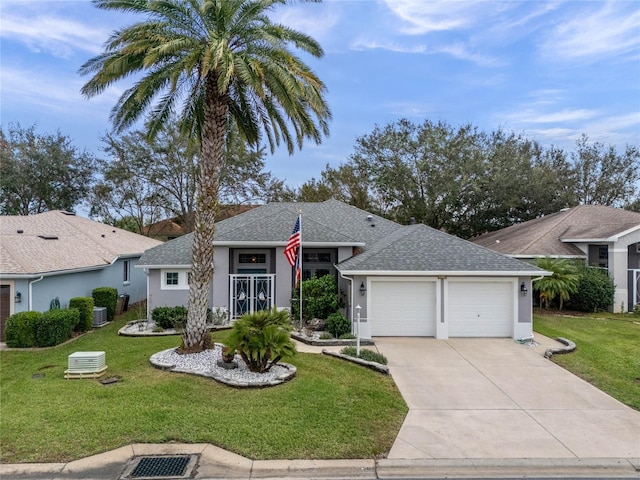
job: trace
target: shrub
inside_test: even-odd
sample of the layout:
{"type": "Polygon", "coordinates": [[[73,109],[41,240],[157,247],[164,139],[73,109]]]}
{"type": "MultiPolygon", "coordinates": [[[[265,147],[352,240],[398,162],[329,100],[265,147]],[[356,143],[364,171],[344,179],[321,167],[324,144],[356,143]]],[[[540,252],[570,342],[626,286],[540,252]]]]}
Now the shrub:
{"type": "Polygon", "coordinates": [[[35,346],[35,331],[36,323],[42,314],[34,311],[27,311],[14,314],[8,317],[5,328],[5,340],[8,347],[15,348],[26,348],[35,346]]]}
{"type": "Polygon", "coordinates": [[[94,301],[92,297],[74,297],[69,300],[69,308],[76,308],[79,312],[80,317],[78,323],[73,327],[74,331],[83,332],[91,329],[93,324],[93,313],[94,301]]]}
{"type": "Polygon", "coordinates": [[[557,299],[559,303],[559,309],[561,310],[563,306],[563,302],[568,300],[572,294],[577,291],[579,279],[579,266],[572,262],[566,259],[546,257],[537,260],[536,265],[540,268],[552,272],[551,276],[542,277],[534,282],[534,290],[539,296],[541,306],[547,308],[557,299]]]}
{"type": "Polygon", "coordinates": [[[638,316],[640,316],[640,303],[639,303],[635,305],[633,309],[633,313],[638,316]]]}
{"type": "Polygon", "coordinates": [[[288,311],[274,309],[270,310],[263,310],[244,315],[235,321],[227,341],[227,347],[236,350],[251,372],[265,373],[283,357],[288,357],[296,354],[295,346],[290,337],[291,326],[288,311]]]}
{"type": "MultiPolygon", "coordinates": [[[[312,278],[302,282],[303,304],[303,318],[308,320],[314,318],[326,319],[331,314],[343,306],[338,294],[337,283],[332,275],[326,275],[319,278],[312,278]]],[[[294,289],[292,293],[292,316],[298,319],[300,314],[299,305],[299,289],[294,289]]]]}
{"type": "Polygon", "coordinates": [[[321,340],[325,340],[334,339],[335,337],[329,332],[322,332],[321,334],[320,332],[319,339],[321,340]]]}
{"type": "Polygon", "coordinates": [[[185,325],[188,311],[186,307],[182,306],[177,306],[173,307],[156,307],[152,312],[152,320],[159,326],[164,329],[177,329],[181,328],[185,325]]]}
{"type": "Polygon", "coordinates": [[[94,305],[97,307],[107,307],[107,320],[110,321],[114,320],[117,303],[118,296],[117,289],[112,287],[98,287],[92,291],[92,296],[94,300],[94,305]]]}
{"type": "Polygon", "coordinates": [[[341,335],[340,335],[339,339],[344,339],[342,340],[351,339],[356,339],[357,337],[351,333],[346,333],[341,335]]]}
{"type": "Polygon", "coordinates": [[[68,309],[62,309],[52,310],[45,312],[36,320],[35,333],[35,345],[39,347],[45,347],[54,346],[64,342],[71,337],[74,326],[78,324],[80,317],[79,309],[73,308],[68,309]]]}
{"type": "Polygon", "coordinates": [[[342,335],[349,333],[351,333],[351,322],[344,315],[339,312],[336,312],[329,315],[327,319],[325,327],[327,331],[334,335],[334,337],[338,338],[342,335]]]}
{"type": "Polygon", "coordinates": [[[383,355],[377,352],[367,349],[361,349],[358,357],[356,347],[349,346],[342,349],[341,352],[342,354],[356,358],[385,365],[387,364],[387,358],[383,355]]]}
{"type": "Polygon", "coordinates": [[[611,279],[605,271],[597,268],[584,266],[580,268],[578,287],[576,292],[572,294],[568,303],[569,307],[579,311],[592,312],[606,310],[613,304],[615,291],[615,285],[611,279]]]}

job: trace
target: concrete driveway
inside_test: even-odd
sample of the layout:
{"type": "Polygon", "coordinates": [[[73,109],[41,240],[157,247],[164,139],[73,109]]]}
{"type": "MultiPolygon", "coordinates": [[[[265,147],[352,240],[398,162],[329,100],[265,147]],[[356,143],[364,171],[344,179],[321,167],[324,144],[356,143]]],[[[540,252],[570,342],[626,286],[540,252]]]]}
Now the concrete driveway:
{"type": "Polygon", "coordinates": [[[388,458],[502,458],[640,458],[640,413],[628,407],[543,357],[545,346],[560,346],[554,340],[535,337],[543,345],[536,348],[518,344],[510,339],[450,339],[378,337],[374,339],[377,349],[388,358],[391,374],[410,409],[388,458]]]}

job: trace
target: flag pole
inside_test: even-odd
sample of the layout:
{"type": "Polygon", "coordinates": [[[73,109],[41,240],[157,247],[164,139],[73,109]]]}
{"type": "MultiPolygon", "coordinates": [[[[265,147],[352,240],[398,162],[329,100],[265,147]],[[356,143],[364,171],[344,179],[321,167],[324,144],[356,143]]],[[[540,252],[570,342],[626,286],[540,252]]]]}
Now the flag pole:
{"type": "Polygon", "coordinates": [[[302,214],[300,210],[299,212],[300,237],[300,244],[298,252],[299,257],[298,257],[300,273],[299,284],[299,296],[300,324],[300,331],[302,334],[303,328],[303,316],[302,307],[303,303],[302,296],[302,271],[303,273],[302,266],[302,214]]]}

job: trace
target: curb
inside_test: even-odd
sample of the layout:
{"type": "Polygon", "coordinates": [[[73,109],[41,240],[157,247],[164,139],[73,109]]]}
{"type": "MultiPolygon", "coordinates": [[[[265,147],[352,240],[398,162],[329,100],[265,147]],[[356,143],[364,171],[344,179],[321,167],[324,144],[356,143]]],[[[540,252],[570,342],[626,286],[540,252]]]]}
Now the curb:
{"type": "Polygon", "coordinates": [[[572,341],[562,337],[557,337],[556,340],[566,346],[560,347],[550,348],[545,351],[544,356],[545,358],[549,359],[555,354],[564,354],[573,352],[576,348],[576,344],[572,341]]]}
{"type": "Polygon", "coordinates": [[[563,477],[630,478],[640,479],[640,458],[603,458],[581,459],[574,458],[528,459],[387,459],[291,460],[251,460],[209,444],[133,444],[128,446],[68,463],[46,464],[0,464],[0,477],[18,480],[54,479],[59,480],[73,479],[120,480],[137,457],[184,454],[199,456],[198,464],[190,478],[197,480],[226,479],[230,480],[321,479],[327,480],[422,479],[448,478],[563,477]]]}
{"type": "Polygon", "coordinates": [[[323,354],[331,356],[364,366],[371,369],[383,374],[389,375],[389,368],[388,366],[354,357],[335,352],[329,351],[323,348],[322,352],[323,354]]]}

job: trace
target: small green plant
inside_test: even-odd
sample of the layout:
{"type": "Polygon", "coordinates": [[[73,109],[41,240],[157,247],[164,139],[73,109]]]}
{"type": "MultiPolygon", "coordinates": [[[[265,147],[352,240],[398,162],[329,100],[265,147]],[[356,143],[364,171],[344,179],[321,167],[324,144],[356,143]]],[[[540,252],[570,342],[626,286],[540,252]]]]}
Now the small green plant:
{"type": "Polygon", "coordinates": [[[76,308],[79,312],[80,317],[78,323],[74,327],[74,331],[83,332],[90,330],[93,324],[93,313],[94,301],[92,297],[74,297],[69,300],[69,308],[76,308]]]}
{"type": "Polygon", "coordinates": [[[152,320],[160,327],[164,329],[179,329],[183,327],[186,322],[188,309],[183,306],[176,306],[174,307],[156,307],[152,312],[152,320]]]}
{"type": "Polygon", "coordinates": [[[360,349],[360,354],[358,357],[356,347],[349,346],[342,349],[341,352],[342,354],[356,358],[385,365],[387,364],[387,358],[383,355],[377,352],[367,349],[360,349]]]}
{"type": "Polygon", "coordinates": [[[152,329],[152,332],[157,333],[163,332],[165,330],[161,327],[157,326],[152,329]]]}
{"type": "Polygon", "coordinates": [[[273,309],[271,310],[263,310],[244,315],[234,322],[231,332],[227,340],[227,347],[237,351],[250,371],[261,373],[269,371],[281,358],[293,356],[296,352],[295,346],[290,337],[291,326],[288,311],[273,309]]]}
{"type": "Polygon", "coordinates": [[[640,303],[639,303],[634,306],[633,313],[638,316],[640,316],[640,303]]]}
{"type": "Polygon", "coordinates": [[[343,340],[352,339],[356,339],[356,336],[351,333],[346,333],[339,336],[339,339],[343,340]]]}
{"type": "Polygon", "coordinates": [[[344,315],[339,312],[334,312],[327,317],[325,326],[326,330],[333,334],[337,338],[344,334],[351,333],[351,323],[344,315]]]}
{"type": "Polygon", "coordinates": [[[92,291],[92,296],[94,300],[94,305],[97,307],[107,307],[107,321],[113,321],[115,314],[117,303],[118,296],[117,289],[112,287],[98,287],[92,291]]]}
{"type": "Polygon", "coordinates": [[[321,332],[319,338],[321,340],[325,340],[334,339],[335,337],[329,332],[321,332]]]}
{"type": "Polygon", "coordinates": [[[207,322],[217,326],[227,325],[229,322],[229,312],[227,308],[221,307],[216,307],[213,309],[207,309],[207,322]]]}

